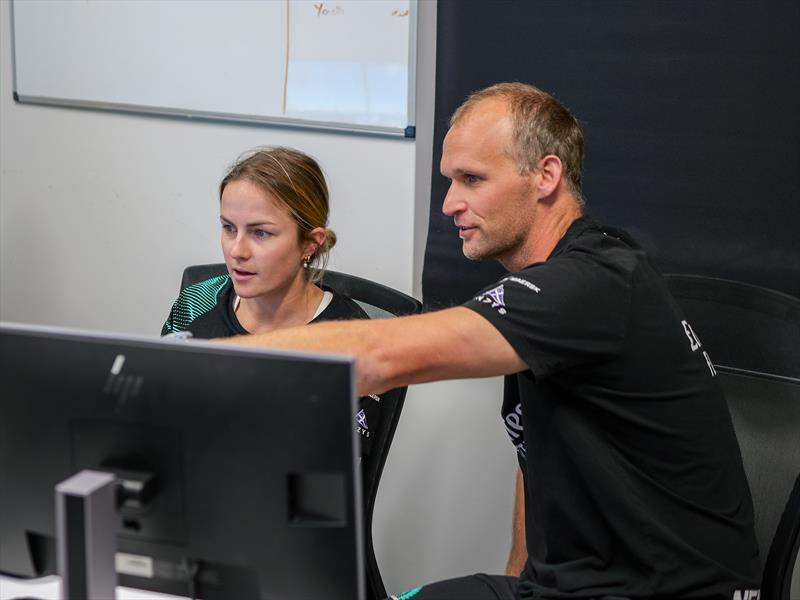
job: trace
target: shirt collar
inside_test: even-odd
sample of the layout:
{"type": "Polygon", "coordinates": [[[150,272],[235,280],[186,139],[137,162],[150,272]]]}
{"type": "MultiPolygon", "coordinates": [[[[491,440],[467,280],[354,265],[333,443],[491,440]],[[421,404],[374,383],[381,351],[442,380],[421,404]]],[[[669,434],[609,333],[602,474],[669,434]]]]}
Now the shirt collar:
{"type": "Polygon", "coordinates": [[[565,233],[555,246],[548,259],[552,258],[562,253],[569,244],[587,231],[594,230],[602,230],[601,226],[590,217],[584,215],[573,221],[565,233]]]}

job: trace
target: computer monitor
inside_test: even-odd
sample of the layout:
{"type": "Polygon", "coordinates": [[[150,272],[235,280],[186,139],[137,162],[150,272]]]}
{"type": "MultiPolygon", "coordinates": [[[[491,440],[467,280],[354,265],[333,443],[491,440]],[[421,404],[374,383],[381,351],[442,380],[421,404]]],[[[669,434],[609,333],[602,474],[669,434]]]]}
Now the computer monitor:
{"type": "Polygon", "coordinates": [[[353,362],[348,357],[234,348],[208,342],[178,342],[41,327],[0,323],[0,572],[11,576],[36,577],[56,572],[54,487],[85,468],[110,473],[143,489],[116,509],[116,568],[119,585],[211,600],[221,598],[295,599],[300,598],[363,598],[362,524],[357,434],[351,425],[356,406],[353,362]]]}

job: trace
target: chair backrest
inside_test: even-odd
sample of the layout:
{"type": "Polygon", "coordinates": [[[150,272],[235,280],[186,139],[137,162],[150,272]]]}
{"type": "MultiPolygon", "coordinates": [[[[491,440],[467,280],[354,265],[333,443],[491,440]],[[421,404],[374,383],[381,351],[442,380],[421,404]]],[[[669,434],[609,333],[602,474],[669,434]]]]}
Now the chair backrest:
{"type": "MultiPolygon", "coordinates": [[[[370,423],[371,443],[370,453],[362,459],[361,467],[364,508],[365,552],[368,597],[374,600],[381,600],[387,596],[374,553],[372,534],[372,516],[379,483],[399,420],[406,394],[407,388],[401,387],[381,394],[381,407],[378,423],[370,423]]],[[[352,275],[328,270],[323,273],[321,283],[332,290],[357,302],[371,318],[384,318],[419,313],[423,305],[417,300],[403,293],[378,283],[352,275]]],[[[188,266],[183,273],[181,289],[198,282],[227,273],[225,263],[188,266]]]]}
{"type": "Polygon", "coordinates": [[[666,275],[668,285],[715,364],[761,373],[800,378],[800,299],[771,289],[729,280],[693,275],[673,275],[666,275]]]}
{"type": "Polygon", "coordinates": [[[181,291],[187,287],[196,283],[218,276],[223,275],[227,273],[227,268],[225,263],[214,263],[210,264],[204,264],[188,266],[184,270],[182,277],[180,288],[181,291]]]}
{"type": "Polygon", "coordinates": [[[668,286],[716,367],[729,406],[754,504],[756,534],[764,568],[760,600],[785,600],[800,598],[800,568],[795,568],[800,540],[800,299],[772,290],[738,282],[693,275],[666,275],[668,286]]]}

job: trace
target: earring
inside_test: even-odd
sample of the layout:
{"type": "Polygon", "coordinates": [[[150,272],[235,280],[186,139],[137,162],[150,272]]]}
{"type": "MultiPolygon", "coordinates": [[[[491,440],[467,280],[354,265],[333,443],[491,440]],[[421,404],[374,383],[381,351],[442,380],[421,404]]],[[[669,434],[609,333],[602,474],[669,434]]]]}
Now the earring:
{"type": "Polygon", "coordinates": [[[309,267],[309,262],[310,256],[305,256],[302,261],[302,265],[304,269],[308,269],[309,267]]]}

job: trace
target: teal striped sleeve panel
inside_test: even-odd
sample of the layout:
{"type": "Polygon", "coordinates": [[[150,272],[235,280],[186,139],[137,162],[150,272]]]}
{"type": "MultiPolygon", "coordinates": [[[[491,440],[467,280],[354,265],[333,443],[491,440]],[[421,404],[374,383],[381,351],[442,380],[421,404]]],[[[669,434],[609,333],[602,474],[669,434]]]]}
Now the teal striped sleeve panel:
{"type": "Polygon", "coordinates": [[[229,275],[225,274],[189,286],[182,290],[178,298],[173,305],[169,315],[162,328],[161,335],[182,331],[186,330],[191,323],[200,316],[212,310],[217,304],[218,295],[230,279],[229,275]]]}

